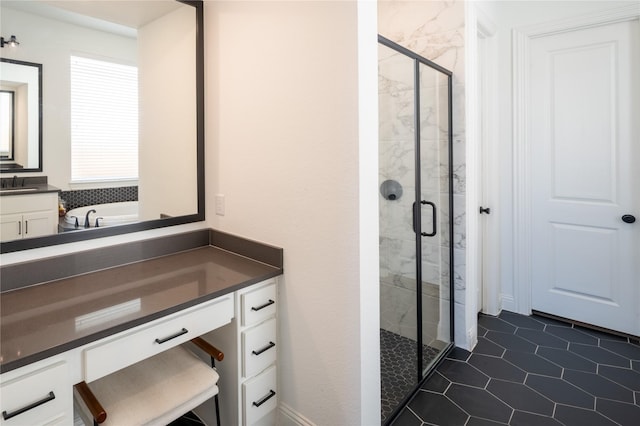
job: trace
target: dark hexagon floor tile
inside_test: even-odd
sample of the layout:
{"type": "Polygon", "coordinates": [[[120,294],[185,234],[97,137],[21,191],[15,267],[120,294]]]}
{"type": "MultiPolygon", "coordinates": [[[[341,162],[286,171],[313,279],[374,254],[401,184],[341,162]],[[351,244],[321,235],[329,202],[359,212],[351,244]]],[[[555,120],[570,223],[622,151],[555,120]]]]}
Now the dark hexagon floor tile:
{"type": "Polygon", "coordinates": [[[513,412],[512,408],[502,402],[485,390],[467,386],[460,385],[453,383],[445,394],[449,398],[466,412],[472,416],[486,419],[504,423],[508,422],[513,412]]]}
{"type": "Polygon", "coordinates": [[[591,360],[599,364],[630,368],[630,360],[615,354],[605,349],[598,347],[576,343],[571,343],[569,347],[569,351],[591,360]]]}
{"type": "Polygon", "coordinates": [[[455,347],[447,354],[446,358],[459,360],[464,361],[468,359],[471,354],[472,353],[464,349],[457,347],[455,347]]]}
{"type": "Polygon", "coordinates": [[[486,375],[490,377],[514,382],[523,383],[526,376],[525,372],[517,367],[501,358],[473,353],[468,362],[486,375]]]}
{"type": "Polygon", "coordinates": [[[628,358],[632,360],[640,360],[640,346],[625,342],[606,340],[601,340],[600,347],[604,348],[617,354],[623,357],[628,358]]]}
{"type": "Polygon", "coordinates": [[[613,381],[634,391],[640,391],[640,373],[630,369],[601,365],[598,369],[598,374],[599,374],[613,381]]]}
{"type": "Polygon", "coordinates": [[[589,408],[594,408],[595,397],[560,379],[534,375],[528,375],[525,384],[536,391],[553,401],[561,404],[565,404],[578,407],[589,408]]]}
{"type": "Polygon", "coordinates": [[[549,334],[539,330],[525,329],[518,329],[515,334],[540,346],[551,347],[561,349],[566,349],[568,346],[568,342],[562,339],[553,336],[549,334]]]}
{"type": "Polygon", "coordinates": [[[634,392],[635,396],[635,404],[639,406],[640,406],[640,392],[634,392]]]}
{"type": "Polygon", "coordinates": [[[578,330],[564,326],[552,326],[550,325],[545,328],[546,332],[555,336],[571,342],[586,344],[597,346],[598,344],[598,339],[590,335],[584,333],[578,330]]]}
{"type": "Polygon", "coordinates": [[[568,351],[544,347],[539,347],[536,353],[540,356],[552,362],[561,366],[561,367],[595,373],[597,368],[597,364],[573,353],[568,351]]]}
{"type": "Polygon", "coordinates": [[[506,351],[502,358],[510,362],[526,372],[535,374],[555,377],[560,378],[562,374],[562,368],[555,364],[535,354],[531,353],[510,351],[506,351]]]}
{"type": "Polygon", "coordinates": [[[404,408],[400,414],[396,418],[393,422],[393,426],[420,426],[423,424],[422,420],[415,415],[410,409],[404,408]]]}
{"type": "Polygon", "coordinates": [[[496,317],[489,316],[485,315],[480,315],[478,318],[478,324],[490,331],[498,331],[506,333],[512,333],[516,331],[516,327],[496,317]]]}
{"type": "Polygon", "coordinates": [[[515,335],[501,332],[493,331],[489,331],[486,336],[486,338],[495,343],[505,348],[505,349],[522,352],[529,352],[533,353],[536,349],[536,345],[515,335]]]}
{"type": "Polygon", "coordinates": [[[558,421],[550,417],[542,416],[530,413],[520,411],[516,410],[513,415],[511,420],[509,424],[512,426],[563,426],[558,421]]]}
{"type": "Polygon", "coordinates": [[[505,351],[505,349],[498,345],[483,337],[479,337],[478,342],[473,351],[473,353],[485,354],[486,355],[498,356],[499,357],[503,355],[505,351]]]}
{"type": "Polygon", "coordinates": [[[443,393],[451,383],[450,381],[443,376],[436,370],[426,381],[421,388],[427,390],[434,392],[443,393]]]}
{"type": "Polygon", "coordinates": [[[637,426],[640,422],[640,407],[634,405],[621,402],[604,399],[598,399],[596,402],[596,410],[608,418],[613,420],[623,426],[637,426]]]}
{"type": "Polygon", "coordinates": [[[640,361],[632,361],[632,369],[640,372],[640,361]]]}
{"type": "Polygon", "coordinates": [[[483,388],[489,380],[487,376],[467,363],[445,359],[436,370],[450,381],[456,383],[464,384],[483,388]]]}
{"type": "Polygon", "coordinates": [[[516,410],[520,410],[547,416],[553,416],[554,403],[550,400],[542,396],[528,387],[522,384],[499,380],[492,378],[489,383],[486,389],[501,400],[516,410]]]}
{"type": "Polygon", "coordinates": [[[506,311],[502,311],[499,316],[500,319],[509,323],[517,327],[532,329],[543,330],[546,325],[529,316],[525,316],[506,311]]]}
{"type": "Polygon", "coordinates": [[[419,391],[408,405],[411,409],[422,421],[433,424],[444,426],[455,426],[464,425],[469,416],[448,398],[440,394],[423,391],[419,391]]]}
{"type": "Polygon", "coordinates": [[[634,404],[634,396],[632,391],[619,385],[616,383],[596,374],[572,370],[565,370],[564,374],[562,378],[566,381],[597,397],[611,399],[634,404]]]}
{"type": "Polygon", "coordinates": [[[567,426],[616,426],[616,424],[595,411],[593,410],[584,409],[562,405],[557,405],[555,415],[554,413],[554,418],[558,420],[567,426]]]}
{"type": "Polygon", "coordinates": [[[485,328],[479,325],[478,325],[477,329],[478,337],[484,337],[488,331],[489,330],[485,328]]]}
{"type": "Polygon", "coordinates": [[[501,423],[475,417],[470,417],[466,425],[464,426],[497,426],[504,425],[507,423],[501,423]]]}

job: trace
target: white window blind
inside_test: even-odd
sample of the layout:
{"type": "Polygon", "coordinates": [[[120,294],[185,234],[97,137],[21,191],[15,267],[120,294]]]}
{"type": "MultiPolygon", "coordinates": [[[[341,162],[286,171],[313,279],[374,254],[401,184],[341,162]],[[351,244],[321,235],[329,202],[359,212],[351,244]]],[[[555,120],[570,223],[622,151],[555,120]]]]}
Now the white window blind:
{"type": "Polygon", "coordinates": [[[71,118],[72,182],[132,179],[138,179],[138,88],[137,67],[76,56],[71,56],[71,118]]]}

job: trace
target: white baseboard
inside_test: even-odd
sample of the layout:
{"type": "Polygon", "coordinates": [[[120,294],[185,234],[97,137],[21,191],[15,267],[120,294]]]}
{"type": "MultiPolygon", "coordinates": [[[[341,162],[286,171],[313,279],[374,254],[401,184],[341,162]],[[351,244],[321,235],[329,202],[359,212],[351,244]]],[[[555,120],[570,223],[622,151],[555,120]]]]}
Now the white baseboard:
{"type": "Polygon", "coordinates": [[[316,426],[313,422],[308,419],[286,404],[280,402],[279,405],[278,426],[316,426]]]}

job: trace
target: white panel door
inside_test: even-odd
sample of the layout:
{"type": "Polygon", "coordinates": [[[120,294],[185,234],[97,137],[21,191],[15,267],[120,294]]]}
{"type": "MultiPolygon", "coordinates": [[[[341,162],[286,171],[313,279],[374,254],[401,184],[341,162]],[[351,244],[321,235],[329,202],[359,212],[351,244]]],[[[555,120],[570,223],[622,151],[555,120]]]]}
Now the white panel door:
{"type": "Polygon", "coordinates": [[[572,31],[538,38],[531,40],[532,206],[532,309],[640,336],[640,222],[626,223],[622,216],[631,214],[640,220],[640,107],[639,25],[637,20],[572,31]]]}

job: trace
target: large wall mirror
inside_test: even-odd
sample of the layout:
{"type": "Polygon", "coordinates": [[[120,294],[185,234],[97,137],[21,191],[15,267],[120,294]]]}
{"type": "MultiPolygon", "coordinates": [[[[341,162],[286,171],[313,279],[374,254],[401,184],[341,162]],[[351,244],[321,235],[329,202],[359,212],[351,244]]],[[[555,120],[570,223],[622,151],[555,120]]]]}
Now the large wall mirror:
{"type": "MultiPolygon", "coordinates": [[[[62,216],[59,231],[56,235],[3,241],[0,245],[2,253],[146,230],[204,220],[204,84],[203,1],[159,0],[49,0],[19,1],[3,0],[0,4],[0,26],[4,35],[15,35],[20,44],[13,47],[6,44],[0,51],[1,65],[29,64],[38,65],[42,81],[40,123],[41,143],[35,145],[34,158],[41,158],[39,166],[18,175],[18,181],[46,177],[47,184],[60,189],[60,197],[67,209],[91,209],[92,205],[101,205],[88,228],[69,226],[62,216]],[[97,215],[107,214],[106,205],[117,204],[135,204],[135,214],[115,212],[115,220],[102,219],[98,228],[93,225],[97,215]],[[101,86],[103,80],[113,86],[101,86]]],[[[7,153],[3,146],[1,163],[12,162],[19,149],[17,139],[11,147],[7,139],[7,153]]],[[[5,79],[4,67],[0,79],[8,82],[0,87],[3,105],[12,97],[15,106],[17,94],[3,95],[17,78],[5,79]]],[[[13,177],[17,170],[0,167],[5,179],[13,177]]],[[[22,195],[9,195],[15,200],[22,195]]]]}

